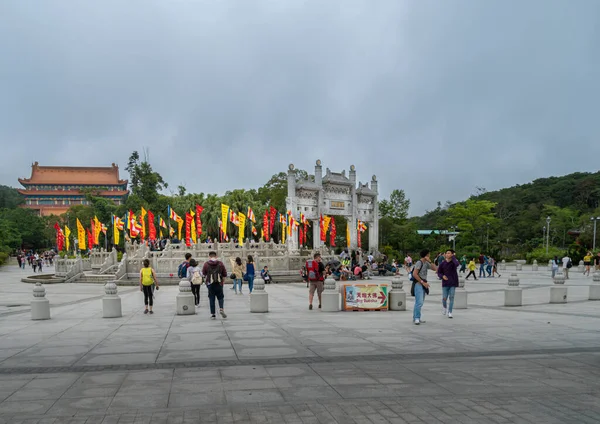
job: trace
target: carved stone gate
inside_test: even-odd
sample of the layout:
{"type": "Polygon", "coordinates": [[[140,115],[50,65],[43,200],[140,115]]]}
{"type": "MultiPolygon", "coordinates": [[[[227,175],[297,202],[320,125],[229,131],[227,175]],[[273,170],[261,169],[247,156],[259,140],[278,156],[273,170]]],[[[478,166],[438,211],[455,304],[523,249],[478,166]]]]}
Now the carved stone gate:
{"type": "MultiPolygon", "coordinates": [[[[293,164],[289,164],[288,175],[288,196],[286,200],[287,210],[291,210],[296,220],[302,212],[312,223],[314,248],[320,247],[319,219],[321,215],[333,215],[344,216],[350,226],[351,249],[357,249],[357,220],[367,223],[369,230],[369,251],[377,251],[379,235],[378,220],[378,183],[375,175],[373,175],[370,184],[357,182],[355,166],[351,165],[348,177],[345,170],[340,173],[331,172],[327,167],[324,177],[322,173],[321,161],[317,159],[315,167],[314,181],[303,180],[296,183],[296,171],[293,164]]],[[[298,235],[295,231],[293,236],[288,242],[289,249],[298,249],[298,235]]],[[[345,231],[344,227],[338,231],[345,231]]]]}

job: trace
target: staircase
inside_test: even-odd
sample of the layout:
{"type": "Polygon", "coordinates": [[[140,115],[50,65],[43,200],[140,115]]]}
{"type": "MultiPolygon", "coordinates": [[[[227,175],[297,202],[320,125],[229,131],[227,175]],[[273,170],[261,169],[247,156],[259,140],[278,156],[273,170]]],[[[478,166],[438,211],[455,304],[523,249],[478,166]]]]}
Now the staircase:
{"type": "Polygon", "coordinates": [[[77,279],[77,283],[103,284],[105,284],[110,281],[114,281],[116,278],[114,274],[98,274],[89,271],[84,273],[77,279]]]}

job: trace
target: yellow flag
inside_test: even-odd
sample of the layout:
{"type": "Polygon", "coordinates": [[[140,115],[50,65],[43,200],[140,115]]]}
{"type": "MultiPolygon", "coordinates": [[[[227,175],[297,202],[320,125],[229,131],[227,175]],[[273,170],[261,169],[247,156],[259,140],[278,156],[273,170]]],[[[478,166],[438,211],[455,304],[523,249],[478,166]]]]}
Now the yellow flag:
{"type": "Polygon", "coordinates": [[[346,235],[347,243],[347,247],[350,247],[350,242],[351,244],[350,237],[350,225],[348,221],[347,223],[346,235]]]}
{"type": "Polygon", "coordinates": [[[68,226],[65,225],[65,232],[66,250],[68,251],[70,247],[70,239],[71,231],[68,226]]]}
{"type": "Polygon", "coordinates": [[[177,221],[178,227],[178,239],[181,240],[181,235],[182,229],[184,222],[184,220],[180,217],[179,216],[177,221]]]}
{"type": "Polygon", "coordinates": [[[324,216],[324,221],[323,230],[326,234],[327,233],[332,217],[330,216],[324,216]]]}
{"type": "Polygon", "coordinates": [[[142,207],[141,206],[140,219],[142,228],[141,232],[142,240],[143,240],[147,237],[145,221],[145,218],[147,214],[147,211],[142,207]]]}
{"type": "Polygon", "coordinates": [[[80,251],[82,250],[86,250],[86,237],[85,230],[78,218],[77,217],[76,224],[77,222],[78,242],[78,247],[80,251]]]}
{"type": "Polygon", "coordinates": [[[227,232],[227,223],[229,220],[229,206],[222,204],[221,205],[222,212],[222,216],[221,231],[223,232],[223,236],[225,236],[227,232]]]}
{"type": "Polygon", "coordinates": [[[282,225],[282,244],[286,243],[285,242],[286,236],[286,225],[284,222],[282,225]]]}
{"type": "Polygon", "coordinates": [[[99,235],[102,231],[102,225],[101,223],[95,215],[94,218],[94,241],[97,246],[99,243],[99,235]]]}
{"type": "Polygon", "coordinates": [[[162,239],[163,237],[162,228],[159,227],[159,239],[162,239]]]}
{"type": "Polygon", "coordinates": [[[239,225],[238,223],[239,231],[239,243],[242,247],[245,233],[246,216],[242,213],[238,213],[238,219],[239,225]]]}
{"type": "Polygon", "coordinates": [[[119,243],[120,239],[120,231],[117,224],[117,217],[113,216],[113,242],[116,247],[119,243]]]}
{"type": "Polygon", "coordinates": [[[191,225],[190,229],[191,233],[191,238],[194,244],[198,243],[197,242],[197,236],[196,231],[195,218],[194,220],[195,213],[191,210],[190,209],[190,213],[192,217],[191,221],[191,225]]]}

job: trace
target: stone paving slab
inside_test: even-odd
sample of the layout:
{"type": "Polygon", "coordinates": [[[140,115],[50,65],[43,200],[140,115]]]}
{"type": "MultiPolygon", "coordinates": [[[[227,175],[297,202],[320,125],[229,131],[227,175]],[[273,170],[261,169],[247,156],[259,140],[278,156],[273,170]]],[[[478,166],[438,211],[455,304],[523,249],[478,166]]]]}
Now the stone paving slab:
{"type": "Polygon", "coordinates": [[[424,305],[425,326],[412,326],[412,298],[408,298],[408,312],[359,313],[308,311],[306,287],[302,284],[268,285],[270,313],[250,314],[247,296],[235,296],[226,288],[227,320],[208,320],[205,288],[197,316],[174,316],[176,287],[162,287],[156,299],[156,314],[142,315],[141,294],[133,288],[121,291],[124,317],[104,320],[101,316],[101,285],[53,285],[47,287],[52,304],[52,320],[31,322],[27,308],[33,286],[19,282],[19,273],[0,267],[0,294],[8,303],[21,304],[18,310],[0,305],[0,423],[327,423],[596,423],[600,421],[600,302],[586,301],[590,279],[575,274],[568,283],[570,304],[548,305],[550,281],[546,272],[521,272],[525,305],[516,309],[502,307],[506,277],[468,283],[469,309],[456,311],[454,320],[441,315],[439,282],[433,280],[432,294],[424,305]]]}

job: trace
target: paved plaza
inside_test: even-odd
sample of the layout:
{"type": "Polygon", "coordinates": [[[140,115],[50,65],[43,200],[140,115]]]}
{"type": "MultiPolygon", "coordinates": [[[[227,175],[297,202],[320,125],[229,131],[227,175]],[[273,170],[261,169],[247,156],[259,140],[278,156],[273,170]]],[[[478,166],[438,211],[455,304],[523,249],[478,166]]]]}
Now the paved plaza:
{"type": "Polygon", "coordinates": [[[236,296],[226,288],[227,320],[210,321],[205,287],[197,316],[175,316],[176,286],[162,287],[156,294],[154,315],[143,315],[143,296],[136,287],[121,287],[123,318],[102,319],[103,286],[87,284],[45,285],[52,308],[50,321],[31,321],[29,308],[33,285],[19,282],[21,277],[30,274],[15,267],[0,267],[0,423],[496,423],[600,423],[600,303],[586,300],[592,279],[573,272],[569,282],[569,304],[549,305],[551,280],[548,272],[519,271],[524,307],[504,308],[504,290],[509,272],[503,272],[503,278],[467,282],[469,309],[455,311],[453,320],[441,315],[440,282],[435,281],[423,309],[424,326],[411,324],[413,299],[408,296],[408,311],[326,313],[308,308],[305,284],[268,285],[270,311],[266,314],[250,314],[248,295],[236,296]]]}

